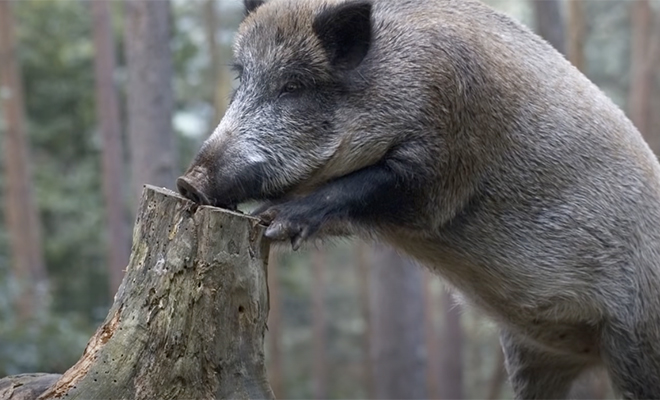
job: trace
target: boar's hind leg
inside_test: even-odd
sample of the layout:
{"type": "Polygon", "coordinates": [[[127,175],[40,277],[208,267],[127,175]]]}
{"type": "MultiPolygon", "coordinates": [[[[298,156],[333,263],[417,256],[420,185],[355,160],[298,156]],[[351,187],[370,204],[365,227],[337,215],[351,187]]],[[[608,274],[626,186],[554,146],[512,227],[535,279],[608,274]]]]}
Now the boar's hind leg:
{"type": "Polygon", "coordinates": [[[386,160],[331,181],[307,196],[270,207],[261,214],[261,218],[271,224],[266,233],[269,238],[280,240],[290,239],[295,249],[300,243],[329,225],[336,227],[344,223],[372,226],[382,223],[401,225],[410,225],[414,223],[414,215],[415,202],[419,200],[418,191],[421,186],[419,176],[413,178],[414,174],[408,174],[409,169],[392,160],[386,160]]]}
{"type": "Polygon", "coordinates": [[[516,399],[561,399],[566,398],[573,382],[585,368],[584,364],[575,361],[566,356],[548,353],[527,343],[523,339],[506,332],[502,332],[500,339],[505,356],[507,373],[516,399]]]}
{"type": "Polygon", "coordinates": [[[660,399],[660,331],[657,324],[657,319],[652,318],[637,324],[635,327],[628,327],[624,325],[616,327],[609,325],[604,329],[601,346],[605,363],[615,388],[624,399],[660,399]]]}

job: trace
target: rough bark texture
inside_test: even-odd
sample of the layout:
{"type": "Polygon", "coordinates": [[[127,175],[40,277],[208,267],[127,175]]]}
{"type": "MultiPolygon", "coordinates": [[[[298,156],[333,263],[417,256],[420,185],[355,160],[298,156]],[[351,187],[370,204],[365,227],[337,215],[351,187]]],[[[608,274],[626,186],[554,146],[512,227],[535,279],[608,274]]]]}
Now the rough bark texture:
{"type": "Polygon", "coordinates": [[[16,43],[14,32],[14,20],[11,9],[12,2],[0,0],[0,105],[4,112],[5,131],[3,141],[4,152],[3,165],[6,178],[6,197],[5,218],[9,235],[12,260],[12,272],[20,287],[18,298],[18,313],[23,318],[29,317],[34,310],[34,300],[41,283],[45,283],[46,273],[42,250],[39,218],[32,190],[31,175],[22,86],[20,72],[17,64],[16,43]]]}
{"type": "Polygon", "coordinates": [[[35,374],[24,374],[0,379],[0,399],[23,400],[31,400],[35,399],[61,378],[61,374],[46,374],[39,373],[35,374]]]}
{"type": "MultiPolygon", "coordinates": [[[[268,309],[266,265],[269,244],[263,238],[263,227],[253,218],[210,207],[199,207],[169,191],[148,187],[144,192],[134,231],[131,259],[126,274],[104,323],[90,340],[81,359],[38,399],[98,399],[209,399],[213,398],[250,399],[273,398],[266,376],[263,345],[268,309]]],[[[35,397],[17,397],[9,393],[0,400],[35,397]]],[[[0,390],[8,379],[19,380],[20,376],[0,380],[0,390]]]]}
{"type": "Polygon", "coordinates": [[[163,187],[171,187],[174,183],[179,169],[175,138],[172,125],[174,102],[172,82],[173,69],[170,45],[171,27],[170,2],[166,0],[126,0],[125,5],[125,43],[127,72],[128,76],[127,97],[128,136],[130,142],[134,198],[139,198],[143,184],[148,183],[163,187]]]}
{"type": "Polygon", "coordinates": [[[103,196],[105,201],[107,234],[107,246],[110,292],[114,294],[122,281],[124,269],[129,259],[130,245],[123,184],[123,171],[124,161],[118,97],[114,79],[114,74],[116,66],[115,45],[111,24],[110,7],[110,0],[98,0],[90,2],[93,20],[93,35],[95,51],[95,69],[96,107],[99,120],[103,146],[102,151],[102,170],[103,196]]]}
{"type": "Polygon", "coordinates": [[[422,289],[423,270],[408,259],[401,256],[391,249],[379,244],[375,249],[372,260],[372,308],[373,312],[372,347],[374,354],[374,369],[375,399],[417,399],[428,398],[426,381],[427,373],[427,358],[425,346],[424,315],[424,303],[422,289]]]}

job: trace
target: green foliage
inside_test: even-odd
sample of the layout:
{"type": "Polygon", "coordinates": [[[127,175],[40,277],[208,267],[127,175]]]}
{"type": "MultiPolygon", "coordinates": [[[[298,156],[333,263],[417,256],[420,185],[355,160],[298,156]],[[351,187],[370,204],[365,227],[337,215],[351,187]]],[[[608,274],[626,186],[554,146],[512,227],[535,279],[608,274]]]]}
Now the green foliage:
{"type": "MultiPolygon", "coordinates": [[[[62,372],[78,359],[86,341],[105,316],[112,297],[108,290],[104,207],[101,186],[101,139],[98,131],[95,100],[92,30],[90,3],[81,1],[43,0],[26,0],[13,3],[17,30],[19,63],[22,75],[35,194],[42,225],[43,242],[49,280],[49,291],[32,321],[19,321],[14,314],[12,289],[16,287],[9,270],[7,233],[0,219],[0,362],[0,375],[34,371],[62,372]]],[[[180,3],[174,11],[175,30],[172,44],[174,53],[177,100],[177,110],[210,108],[212,90],[202,77],[208,73],[208,64],[200,61],[200,48],[204,43],[188,34],[190,30],[178,28],[177,20],[189,20],[188,27],[199,27],[198,14],[190,16],[191,10],[187,3],[180,3]],[[206,97],[195,93],[199,88],[206,88],[206,97]]],[[[123,98],[123,11],[120,3],[111,3],[118,63],[118,88],[123,98]]],[[[201,138],[182,137],[180,141],[182,169],[200,145],[201,138]]],[[[126,187],[129,187],[128,160],[126,160],[126,187]]],[[[0,189],[4,181],[0,173],[0,189]]]]}
{"type": "Polygon", "coordinates": [[[75,1],[39,0],[17,2],[15,9],[18,30],[20,62],[25,92],[25,101],[33,165],[33,176],[42,225],[46,260],[53,293],[54,310],[64,312],[74,311],[83,314],[87,320],[94,320],[94,309],[107,307],[109,301],[105,268],[103,236],[103,209],[100,178],[100,153],[94,101],[93,51],[88,3],[75,1]]]}
{"type": "Polygon", "coordinates": [[[86,321],[78,315],[69,315],[65,318],[61,315],[51,313],[47,306],[47,301],[40,302],[36,315],[29,321],[18,320],[13,310],[16,291],[17,283],[11,279],[0,280],[0,338],[0,373],[0,377],[29,371],[34,372],[41,371],[57,373],[62,373],[71,366],[79,359],[83,348],[93,331],[86,321]]]}

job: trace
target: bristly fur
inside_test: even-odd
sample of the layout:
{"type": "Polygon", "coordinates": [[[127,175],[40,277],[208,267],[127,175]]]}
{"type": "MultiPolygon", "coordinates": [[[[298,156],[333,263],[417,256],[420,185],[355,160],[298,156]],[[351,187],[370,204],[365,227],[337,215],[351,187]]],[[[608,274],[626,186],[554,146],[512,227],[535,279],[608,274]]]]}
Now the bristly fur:
{"type": "Polygon", "coordinates": [[[179,186],[191,199],[227,207],[249,199],[271,201],[259,216],[270,225],[266,235],[299,246],[306,240],[349,232],[384,240],[437,272],[467,300],[500,323],[508,372],[517,398],[564,398],[573,380],[590,366],[605,365],[618,391],[626,398],[660,398],[660,164],[624,113],[547,42],[510,18],[474,0],[272,0],[251,8],[239,30],[233,50],[242,80],[221,123],[196,156],[179,186]]]}

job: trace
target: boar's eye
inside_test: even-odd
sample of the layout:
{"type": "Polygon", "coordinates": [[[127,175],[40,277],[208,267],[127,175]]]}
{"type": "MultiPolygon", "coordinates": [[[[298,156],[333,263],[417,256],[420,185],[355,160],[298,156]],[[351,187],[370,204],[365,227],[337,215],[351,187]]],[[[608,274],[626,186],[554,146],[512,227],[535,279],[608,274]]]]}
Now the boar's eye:
{"type": "Polygon", "coordinates": [[[235,63],[230,66],[231,70],[235,73],[238,80],[241,81],[244,69],[242,65],[235,63]]]}
{"type": "Polygon", "coordinates": [[[289,82],[283,86],[279,94],[279,97],[292,96],[299,95],[302,90],[302,85],[296,82],[289,82]]]}

